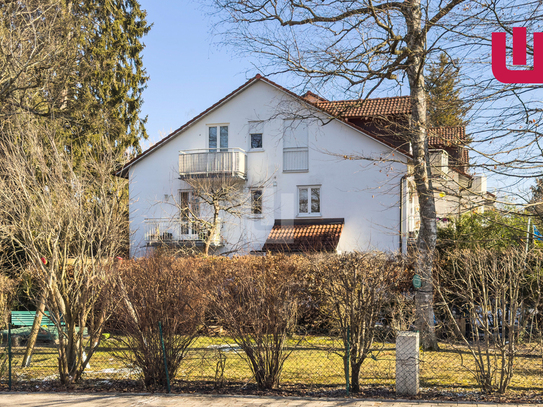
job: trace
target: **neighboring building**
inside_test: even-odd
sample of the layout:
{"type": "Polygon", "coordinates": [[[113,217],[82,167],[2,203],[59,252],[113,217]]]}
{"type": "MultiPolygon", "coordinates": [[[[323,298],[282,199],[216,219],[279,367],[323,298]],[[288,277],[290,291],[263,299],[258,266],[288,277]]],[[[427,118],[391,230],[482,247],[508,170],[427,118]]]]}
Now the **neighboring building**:
{"type": "MultiPolygon", "coordinates": [[[[343,251],[375,249],[405,251],[409,237],[413,237],[417,229],[417,202],[410,176],[411,157],[408,144],[399,136],[409,122],[410,100],[404,97],[340,102],[329,102],[311,93],[301,97],[258,75],[217,103],[129,162],[118,174],[130,179],[130,200],[131,256],[144,255],[148,247],[163,244],[199,247],[207,240],[215,253],[312,250],[343,251]],[[220,227],[212,230],[201,228],[214,211],[191,187],[196,179],[210,185],[226,182],[238,196],[247,196],[247,207],[220,214],[220,227]],[[374,159],[365,161],[344,159],[354,154],[374,159]]],[[[432,145],[433,178],[448,188],[446,195],[440,188],[436,192],[439,203],[438,217],[469,209],[465,199],[452,200],[453,191],[466,198],[476,185],[481,193],[487,187],[482,179],[473,178],[465,172],[468,164],[463,135],[437,128],[432,145]]]]}
{"type": "MultiPolygon", "coordinates": [[[[436,215],[438,220],[444,222],[469,211],[484,212],[485,207],[493,206],[496,197],[487,191],[487,183],[485,175],[475,176],[468,173],[469,164],[468,138],[465,132],[465,127],[452,127],[429,128],[428,138],[431,168],[436,206],[436,215]]],[[[329,101],[308,91],[303,97],[325,110],[377,136],[395,147],[411,152],[411,147],[405,134],[409,129],[411,113],[411,100],[409,96],[358,100],[329,101]]],[[[418,199],[413,178],[408,178],[408,228],[411,238],[415,236],[420,226],[418,199]]]]}

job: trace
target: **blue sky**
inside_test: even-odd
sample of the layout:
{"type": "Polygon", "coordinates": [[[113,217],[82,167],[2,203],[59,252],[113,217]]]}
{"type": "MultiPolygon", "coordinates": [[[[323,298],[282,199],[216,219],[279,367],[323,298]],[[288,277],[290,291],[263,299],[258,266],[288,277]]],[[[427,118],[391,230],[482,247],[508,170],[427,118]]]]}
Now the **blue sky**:
{"type": "Polygon", "coordinates": [[[143,40],[146,46],[144,52],[144,64],[150,78],[147,89],[143,93],[144,103],[142,109],[142,114],[148,116],[147,128],[149,136],[149,141],[142,144],[144,148],[156,142],[245,82],[248,77],[252,77],[257,72],[245,73],[252,68],[249,62],[234,58],[232,49],[223,48],[219,49],[213,42],[213,38],[210,34],[212,22],[194,1],[172,1],[140,0],[141,7],[148,12],[147,22],[154,24],[150,32],[143,40]]]}

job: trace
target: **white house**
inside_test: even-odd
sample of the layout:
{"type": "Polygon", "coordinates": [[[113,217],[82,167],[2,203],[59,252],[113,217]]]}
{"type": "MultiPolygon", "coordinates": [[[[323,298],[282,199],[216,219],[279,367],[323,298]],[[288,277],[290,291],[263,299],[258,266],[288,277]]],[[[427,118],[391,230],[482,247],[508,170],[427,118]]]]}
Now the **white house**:
{"type": "MultiPolygon", "coordinates": [[[[131,256],[142,256],[151,247],[161,244],[199,247],[208,239],[215,253],[312,250],[343,251],[374,249],[389,250],[406,250],[408,235],[416,229],[416,200],[409,193],[409,176],[410,156],[408,147],[378,136],[347,118],[335,119],[329,106],[321,106],[326,101],[312,94],[301,97],[258,75],[129,162],[118,174],[129,178],[130,204],[131,256]],[[247,197],[248,206],[236,216],[220,213],[220,227],[206,235],[195,220],[197,214],[204,218],[213,213],[203,200],[194,198],[193,179],[227,182],[236,187],[236,194],[247,197]],[[370,158],[366,161],[347,159],[353,154],[370,158]]],[[[382,99],[374,103],[376,111],[382,110],[382,99]]]]}

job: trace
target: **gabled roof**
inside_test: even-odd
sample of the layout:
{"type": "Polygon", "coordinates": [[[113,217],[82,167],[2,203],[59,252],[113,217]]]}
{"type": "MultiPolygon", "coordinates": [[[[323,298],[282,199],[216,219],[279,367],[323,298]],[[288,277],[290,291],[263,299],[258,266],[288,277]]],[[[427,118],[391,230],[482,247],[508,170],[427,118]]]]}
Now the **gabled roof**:
{"type": "MultiPolygon", "coordinates": [[[[217,102],[174,131],[157,143],[132,159],[116,172],[117,176],[128,178],[128,168],[134,164],[165,144],[179,134],[194,124],[206,115],[222,105],[232,98],[258,81],[263,81],[300,101],[316,108],[325,114],[335,116],[331,113],[318,105],[320,103],[313,103],[294,93],[259,74],[257,75],[217,102]]],[[[332,117],[336,120],[379,142],[381,144],[385,145],[407,157],[411,157],[411,154],[404,150],[399,148],[375,135],[339,117],[332,117]]]]}
{"type": "Polygon", "coordinates": [[[207,114],[212,111],[243,90],[263,77],[258,74],[257,75],[217,102],[190,120],[155,144],[132,159],[124,165],[122,169],[115,174],[124,178],[128,178],[127,172],[129,167],[166,143],[178,134],[189,127],[207,114]]]}
{"type": "Polygon", "coordinates": [[[344,224],[344,218],[333,218],[331,219],[291,219],[275,220],[275,223],[266,241],[262,248],[262,251],[283,252],[304,252],[327,251],[336,251],[344,224]]]}
{"type": "Polygon", "coordinates": [[[335,116],[348,117],[348,118],[359,117],[363,117],[386,116],[402,114],[406,115],[411,114],[411,98],[408,96],[402,96],[398,97],[394,97],[367,99],[335,101],[320,101],[316,102],[317,106],[335,116]]]}

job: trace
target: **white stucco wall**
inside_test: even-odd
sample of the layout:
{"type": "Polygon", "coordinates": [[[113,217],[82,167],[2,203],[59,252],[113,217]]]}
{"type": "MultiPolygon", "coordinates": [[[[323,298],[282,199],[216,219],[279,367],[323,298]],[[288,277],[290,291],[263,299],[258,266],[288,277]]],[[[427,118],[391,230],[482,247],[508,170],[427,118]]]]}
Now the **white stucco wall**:
{"type": "Polygon", "coordinates": [[[235,243],[244,252],[261,249],[276,219],[296,219],[298,215],[298,185],[321,185],[321,218],[346,218],[338,249],[342,251],[374,249],[399,250],[400,208],[400,179],[406,172],[405,157],[397,153],[392,157],[390,148],[338,121],[310,119],[309,124],[309,171],[301,173],[283,173],[283,117],[276,117],[295,98],[263,81],[257,81],[219,107],[207,114],[191,126],[131,166],[129,171],[130,191],[131,256],[145,254],[144,219],[176,216],[174,207],[164,203],[165,195],[177,196],[179,190],[187,187],[178,177],[178,155],[180,150],[208,148],[208,124],[229,125],[229,147],[239,147],[247,151],[248,187],[267,179],[269,184],[264,190],[262,218],[226,219],[222,233],[231,244],[235,243]],[[251,153],[248,122],[263,119],[263,151],[251,153]],[[333,155],[355,154],[387,157],[400,161],[396,163],[347,160],[333,155]]]}

